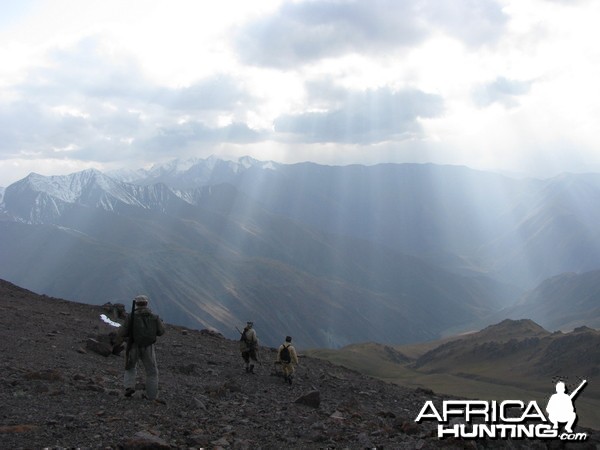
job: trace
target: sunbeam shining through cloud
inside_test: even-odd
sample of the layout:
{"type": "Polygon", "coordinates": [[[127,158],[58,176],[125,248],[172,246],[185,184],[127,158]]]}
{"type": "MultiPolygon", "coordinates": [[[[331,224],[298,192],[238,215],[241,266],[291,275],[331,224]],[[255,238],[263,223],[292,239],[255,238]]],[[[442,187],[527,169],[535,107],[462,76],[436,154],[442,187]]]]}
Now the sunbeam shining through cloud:
{"type": "Polygon", "coordinates": [[[600,5],[593,1],[566,2],[543,0],[427,1],[294,1],[264,0],[252,3],[230,0],[214,3],[186,1],[97,1],[52,0],[1,4],[0,14],[0,186],[6,186],[33,171],[48,175],[94,167],[103,170],[125,167],[137,168],[178,158],[217,156],[234,159],[244,155],[287,163],[305,161],[333,164],[400,162],[432,162],[533,176],[600,170],[597,129],[600,110],[594,94],[600,69],[600,53],[597,47],[600,5]]]}

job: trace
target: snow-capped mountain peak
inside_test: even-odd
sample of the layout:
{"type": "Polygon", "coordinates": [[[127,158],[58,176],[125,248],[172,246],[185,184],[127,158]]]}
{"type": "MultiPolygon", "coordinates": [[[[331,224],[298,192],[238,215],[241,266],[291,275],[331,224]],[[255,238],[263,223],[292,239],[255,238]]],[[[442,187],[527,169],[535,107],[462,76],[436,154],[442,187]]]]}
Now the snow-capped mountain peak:
{"type": "Polygon", "coordinates": [[[139,187],[118,181],[106,175],[95,169],[88,169],[83,171],[61,176],[45,176],[34,173],[8,187],[5,192],[4,199],[4,206],[7,211],[25,221],[35,223],[53,221],[75,205],[112,210],[119,204],[140,207],[146,207],[138,198],[139,187]]]}
{"type": "Polygon", "coordinates": [[[180,189],[188,189],[197,188],[213,184],[230,183],[240,174],[247,170],[254,168],[265,170],[277,170],[278,164],[270,161],[263,162],[248,156],[241,157],[236,161],[224,160],[212,155],[207,158],[176,159],[163,164],[156,164],[149,169],[121,174],[115,172],[111,173],[116,179],[140,185],[150,185],[160,182],[164,183],[173,188],[180,189]],[[136,176],[131,176],[134,172],[136,176]]]}
{"type": "Polygon", "coordinates": [[[240,157],[238,160],[238,164],[239,164],[246,169],[257,165],[261,162],[249,156],[243,156],[245,157],[240,157]]]}
{"type": "Polygon", "coordinates": [[[53,176],[45,176],[33,173],[22,180],[10,186],[8,190],[28,191],[46,194],[56,199],[69,203],[74,203],[79,201],[88,196],[94,189],[99,190],[118,197],[122,196],[122,183],[115,180],[105,175],[101,172],[95,169],[88,169],[67,175],[53,176]]]}
{"type": "Polygon", "coordinates": [[[271,171],[279,169],[279,164],[271,162],[263,162],[247,156],[234,161],[226,161],[212,156],[206,159],[194,158],[186,160],[174,160],[166,164],[154,166],[148,170],[141,169],[136,171],[116,171],[110,176],[95,169],[88,169],[67,175],[53,176],[45,176],[34,173],[6,188],[2,205],[3,210],[24,221],[34,223],[53,222],[67,210],[77,207],[99,208],[108,211],[118,211],[122,208],[133,207],[163,211],[173,202],[193,203],[195,197],[194,190],[209,186],[226,183],[236,186],[243,179],[240,175],[249,170],[257,169],[253,176],[261,176],[260,171],[271,171]]]}

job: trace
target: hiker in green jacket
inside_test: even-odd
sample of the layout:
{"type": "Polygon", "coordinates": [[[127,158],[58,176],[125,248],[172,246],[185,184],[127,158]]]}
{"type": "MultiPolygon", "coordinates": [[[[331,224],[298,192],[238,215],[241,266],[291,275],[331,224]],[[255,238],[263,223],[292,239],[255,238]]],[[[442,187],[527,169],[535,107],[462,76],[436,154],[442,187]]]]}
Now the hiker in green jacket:
{"type": "Polygon", "coordinates": [[[126,356],[125,372],[124,376],[125,396],[130,397],[135,393],[136,377],[136,368],[139,360],[143,364],[146,378],[145,382],[147,399],[156,400],[158,392],[158,370],[154,344],[157,336],[162,336],[165,332],[165,327],[159,316],[153,313],[148,306],[148,297],[144,295],[135,296],[132,313],[123,326],[119,328],[116,341],[121,342],[127,338],[128,342],[126,356]]]}
{"type": "Polygon", "coordinates": [[[277,362],[281,364],[285,382],[292,384],[293,375],[295,371],[295,365],[299,364],[297,353],[294,347],[291,343],[293,338],[290,336],[286,336],[285,342],[279,347],[277,355],[277,362]]]}

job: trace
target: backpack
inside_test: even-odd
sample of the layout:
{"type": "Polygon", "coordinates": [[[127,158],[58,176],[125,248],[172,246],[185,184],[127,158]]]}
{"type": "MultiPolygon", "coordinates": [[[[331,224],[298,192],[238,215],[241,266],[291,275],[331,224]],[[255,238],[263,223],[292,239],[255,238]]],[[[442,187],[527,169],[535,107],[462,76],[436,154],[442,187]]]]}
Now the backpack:
{"type": "Polygon", "coordinates": [[[289,350],[289,346],[286,346],[284,345],[281,350],[280,353],[280,359],[282,362],[289,363],[291,362],[291,355],[289,350]]]}
{"type": "Polygon", "coordinates": [[[155,343],[158,331],[158,320],[156,316],[148,311],[136,311],[133,316],[133,342],[137,344],[140,347],[146,347],[155,343]]]}

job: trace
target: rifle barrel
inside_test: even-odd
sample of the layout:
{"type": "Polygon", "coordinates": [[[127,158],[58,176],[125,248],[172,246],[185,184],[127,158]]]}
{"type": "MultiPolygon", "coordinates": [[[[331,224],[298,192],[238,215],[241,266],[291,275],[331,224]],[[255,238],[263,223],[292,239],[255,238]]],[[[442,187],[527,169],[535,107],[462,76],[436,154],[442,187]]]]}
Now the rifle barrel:
{"type": "Polygon", "coordinates": [[[134,319],[133,321],[134,316],[136,303],[134,298],[132,305],[131,312],[129,318],[129,322],[127,331],[127,335],[126,356],[125,361],[126,365],[129,359],[129,355],[131,347],[133,343],[133,329],[134,319]]]}
{"type": "Polygon", "coordinates": [[[583,387],[587,382],[587,380],[583,380],[579,386],[570,394],[570,397],[572,400],[583,387]]]}

